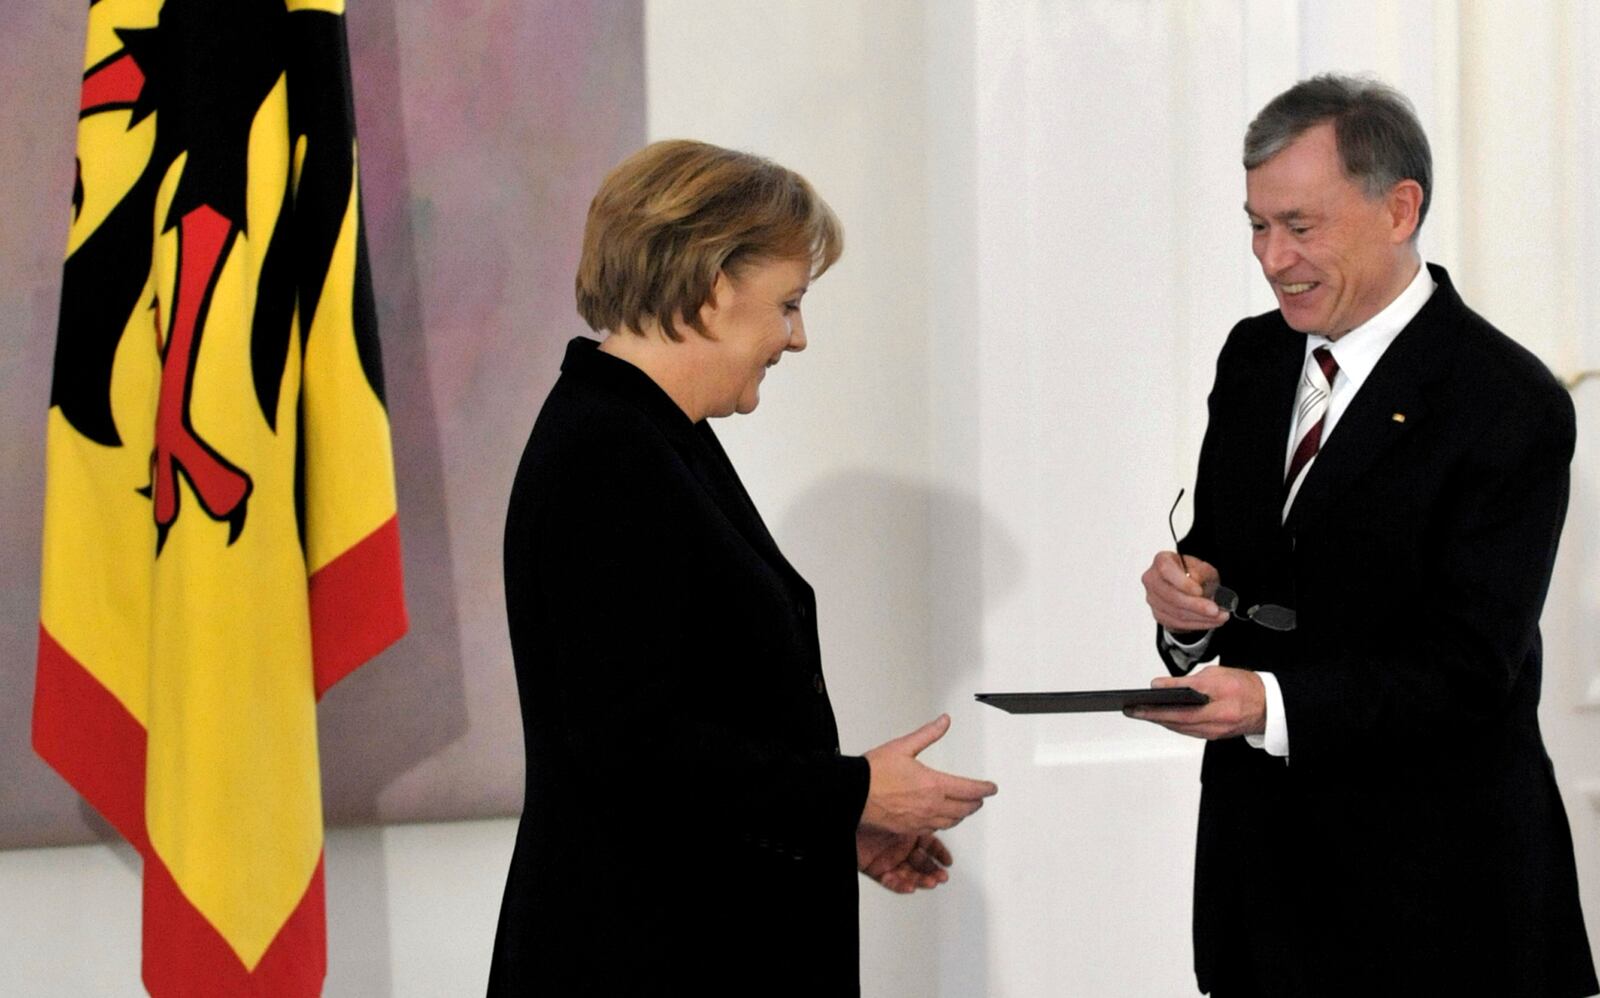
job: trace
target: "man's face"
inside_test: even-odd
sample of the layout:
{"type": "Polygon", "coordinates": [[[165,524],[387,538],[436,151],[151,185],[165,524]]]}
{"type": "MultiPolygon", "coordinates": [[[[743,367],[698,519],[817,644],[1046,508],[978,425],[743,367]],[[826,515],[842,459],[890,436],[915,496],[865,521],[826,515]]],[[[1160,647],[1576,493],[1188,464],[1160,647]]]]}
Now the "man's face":
{"type": "Polygon", "coordinates": [[[1252,247],[1290,328],[1335,339],[1371,318],[1398,295],[1414,272],[1413,257],[1406,243],[1415,227],[1396,217],[1393,197],[1371,198],[1342,171],[1332,122],[1313,126],[1270,159],[1246,173],[1247,200],[1245,206],[1253,233],[1252,247]]]}

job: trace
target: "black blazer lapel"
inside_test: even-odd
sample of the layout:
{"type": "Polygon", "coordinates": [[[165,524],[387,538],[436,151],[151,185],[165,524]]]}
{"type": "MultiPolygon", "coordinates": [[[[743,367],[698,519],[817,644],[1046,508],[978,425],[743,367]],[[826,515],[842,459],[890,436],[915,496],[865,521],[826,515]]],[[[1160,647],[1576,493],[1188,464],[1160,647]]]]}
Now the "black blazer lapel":
{"type": "Polygon", "coordinates": [[[1292,532],[1318,519],[1337,503],[1340,495],[1394,444],[1427,420],[1427,386],[1447,376],[1450,366],[1449,333],[1460,324],[1465,309],[1442,268],[1430,267],[1437,285],[1434,295],[1387,349],[1319,451],[1308,472],[1284,525],[1292,532]]]}
{"type": "Polygon", "coordinates": [[[694,428],[698,453],[688,456],[693,471],[732,525],[768,563],[792,580],[804,582],[782,554],[771,536],[709,423],[703,421],[694,428]]]}
{"type": "Polygon", "coordinates": [[[1281,522],[1285,462],[1296,393],[1303,363],[1304,337],[1279,321],[1266,338],[1267,349],[1259,355],[1238,404],[1243,415],[1233,424],[1237,438],[1218,440],[1219,452],[1241,480],[1234,494],[1242,508],[1221,511],[1224,516],[1237,516],[1253,526],[1254,536],[1269,537],[1281,522]]]}

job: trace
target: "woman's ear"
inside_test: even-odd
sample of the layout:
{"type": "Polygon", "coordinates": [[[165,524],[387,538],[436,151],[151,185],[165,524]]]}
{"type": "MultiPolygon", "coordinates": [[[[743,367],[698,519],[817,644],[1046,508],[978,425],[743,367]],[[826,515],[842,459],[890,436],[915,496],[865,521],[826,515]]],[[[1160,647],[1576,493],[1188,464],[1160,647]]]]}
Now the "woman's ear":
{"type": "Polygon", "coordinates": [[[700,306],[699,316],[702,326],[711,334],[711,338],[716,339],[717,321],[730,304],[733,292],[732,282],[725,270],[719,269],[713,281],[710,294],[705,302],[700,306]]]}

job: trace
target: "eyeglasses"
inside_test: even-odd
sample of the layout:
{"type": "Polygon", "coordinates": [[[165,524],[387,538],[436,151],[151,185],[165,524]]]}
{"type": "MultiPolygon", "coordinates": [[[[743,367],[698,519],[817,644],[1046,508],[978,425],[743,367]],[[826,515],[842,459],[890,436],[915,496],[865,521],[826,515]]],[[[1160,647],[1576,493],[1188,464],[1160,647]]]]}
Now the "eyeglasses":
{"type": "Polygon", "coordinates": [[[1240,600],[1237,594],[1228,587],[1219,585],[1211,596],[1212,600],[1235,619],[1241,618],[1246,619],[1274,631],[1284,632],[1293,631],[1297,623],[1297,615],[1294,609],[1274,604],[1258,604],[1250,606],[1242,611],[1238,609],[1240,600]]]}
{"type": "MultiPolygon", "coordinates": [[[[1252,605],[1242,611],[1239,609],[1240,601],[1238,594],[1229,587],[1218,585],[1210,598],[1233,619],[1245,619],[1274,631],[1287,632],[1296,629],[1297,615],[1294,609],[1274,604],[1260,604],[1252,605]]],[[[1178,505],[1185,494],[1186,489],[1180,489],[1168,515],[1169,530],[1186,576],[1190,576],[1186,560],[1179,547],[1173,519],[1178,505]]]]}

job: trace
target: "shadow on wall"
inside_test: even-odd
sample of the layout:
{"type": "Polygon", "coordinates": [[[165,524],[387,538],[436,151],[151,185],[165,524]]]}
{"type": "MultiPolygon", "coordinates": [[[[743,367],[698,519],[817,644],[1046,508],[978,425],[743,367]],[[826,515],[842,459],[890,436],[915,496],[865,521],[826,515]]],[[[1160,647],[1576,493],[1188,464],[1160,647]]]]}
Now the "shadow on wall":
{"type": "MultiPolygon", "coordinates": [[[[941,704],[948,705],[965,725],[950,736],[962,758],[988,759],[982,736],[989,709],[976,703],[972,696],[984,684],[983,640],[985,609],[1003,601],[1017,590],[1026,568],[1026,555],[1020,544],[969,494],[943,491],[933,494],[929,526],[930,662],[937,680],[941,704]]],[[[941,991],[951,994],[990,994],[988,908],[982,882],[970,875],[951,878],[959,892],[941,912],[939,958],[941,991]]],[[[965,847],[981,861],[989,839],[983,811],[973,818],[965,847]]]]}
{"type": "MultiPolygon", "coordinates": [[[[774,535],[790,560],[816,587],[823,630],[824,663],[834,684],[842,683],[841,666],[860,676],[915,651],[910,672],[864,679],[885,685],[897,710],[902,701],[915,708],[906,717],[961,708],[971,700],[972,683],[980,677],[982,609],[1015,589],[1024,566],[1022,549],[971,495],[870,471],[850,471],[830,477],[802,493],[781,520],[774,535]],[[846,642],[836,649],[828,647],[832,635],[846,642]],[[907,678],[919,680],[911,690],[898,681],[907,678]]],[[[878,704],[870,716],[880,716],[885,705],[878,704]]]]}
{"type": "MultiPolygon", "coordinates": [[[[824,664],[846,751],[860,751],[910,730],[944,711],[953,715],[950,733],[924,755],[930,766],[983,777],[982,707],[971,699],[982,679],[983,610],[1015,589],[1024,569],[1024,551],[971,495],[870,471],[850,471],[825,479],[802,494],[783,516],[775,535],[786,555],[816,589],[824,664]]],[[[944,836],[958,860],[950,883],[923,899],[868,900],[863,906],[862,950],[864,994],[923,994],[934,988],[953,994],[987,994],[987,903],[979,872],[985,843],[983,811],[944,836]]],[[[878,890],[863,881],[863,893],[878,890]]]]}
{"type": "Polygon", "coordinates": [[[380,4],[353,6],[348,16],[353,75],[361,88],[359,130],[364,206],[383,353],[385,385],[395,456],[409,626],[407,637],[328,691],[319,709],[325,817],[330,825],[379,821],[379,795],[396,777],[465,733],[467,718],[442,454],[424,341],[425,327],[410,209],[412,194],[400,85],[400,54],[393,7],[380,4]]]}
{"type": "Polygon", "coordinates": [[[0,143],[0,174],[7,178],[0,194],[0,426],[0,464],[6,475],[0,494],[0,563],[7,567],[7,584],[0,588],[0,775],[0,849],[117,839],[116,833],[31,749],[31,720],[39,623],[38,589],[44,481],[44,449],[61,281],[73,189],[75,129],[83,56],[83,7],[14,6],[6,8],[6,32],[0,38],[0,118],[7,122],[7,141],[0,143]]]}
{"type": "MultiPolygon", "coordinates": [[[[441,445],[425,348],[425,323],[411,215],[412,188],[402,104],[400,44],[392,5],[353,5],[346,14],[353,76],[357,86],[363,208],[383,355],[385,390],[393,443],[409,627],[406,637],[327,692],[319,706],[319,750],[326,825],[356,825],[380,822],[380,794],[399,776],[465,733],[467,720],[441,445]]],[[[380,828],[353,830],[326,859],[330,942],[341,953],[361,954],[356,968],[364,995],[392,993],[391,910],[380,828]]]]}

